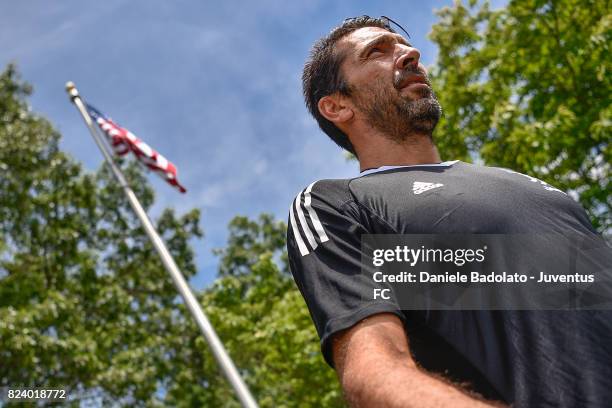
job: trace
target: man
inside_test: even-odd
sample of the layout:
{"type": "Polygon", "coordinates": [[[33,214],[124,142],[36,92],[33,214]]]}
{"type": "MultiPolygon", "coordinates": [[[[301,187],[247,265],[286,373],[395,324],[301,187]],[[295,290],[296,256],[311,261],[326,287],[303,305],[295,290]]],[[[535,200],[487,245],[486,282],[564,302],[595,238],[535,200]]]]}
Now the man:
{"type": "MultiPolygon", "coordinates": [[[[295,198],[289,214],[288,245],[290,266],[296,282],[307,303],[319,335],[324,358],[337,372],[349,405],[357,407],[479,407],[509,404],[518,407],[603,407],[612,405],[612,318],[604,312],[532,311],[403,311],[394,300],[371,300],[371,289],[358,278],[361,271],[361,235],[366,234],[439,234],[462,233],[487,234],[542,233],[591,235],[595,233],[583,209],[563,192],[535,179],[517,173],[455,161],[442,162],[431,135],[442,112],[420,60],[419,51],[388,26],[388,20],[364,16],[348,20],[316,43],[302,75],[306,104],[324,132],[339,145],[357,156],[363,174],[351,180],[320,180],[309,185],[295,198]]],[[[535,257],[541,248],[532,248],[535,257]]]]}

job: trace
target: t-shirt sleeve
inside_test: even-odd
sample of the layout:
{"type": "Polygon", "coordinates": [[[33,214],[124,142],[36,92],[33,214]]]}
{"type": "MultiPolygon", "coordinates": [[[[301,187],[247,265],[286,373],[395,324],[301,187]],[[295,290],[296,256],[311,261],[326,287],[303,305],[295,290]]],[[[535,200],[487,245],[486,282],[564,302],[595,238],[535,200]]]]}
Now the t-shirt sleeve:
{"type": "Polygon", "coordinates": [[[368,316],[385,312],[394,313],[403,320],[403,315],[395,300],[373,300],[373,284],[370,271],[362,267],[361,235],[369,232],[360,219],[359,208],[353,201],[342,196],[333,185],[320,181],[309,186],[296,197],[290,209],[287,236],[287,245],[290,268],[295,281],[305,300],[321,340],[321,348],[326,362],[333,367],[331,339],[334,333],[349,328],[368,316]]]}

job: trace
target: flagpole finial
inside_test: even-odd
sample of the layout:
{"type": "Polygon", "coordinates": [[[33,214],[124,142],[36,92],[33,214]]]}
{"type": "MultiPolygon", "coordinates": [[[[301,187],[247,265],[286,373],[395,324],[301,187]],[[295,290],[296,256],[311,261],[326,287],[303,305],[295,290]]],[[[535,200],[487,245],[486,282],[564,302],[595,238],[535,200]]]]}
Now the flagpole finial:
{"type": "Polygon", "coordinates": [[[79,95],[78,90],[77,90],[75,85],[72,81],[68,81],[66,84],[66,90],[70,97],[73,99],[80,96],[79,95]]]}

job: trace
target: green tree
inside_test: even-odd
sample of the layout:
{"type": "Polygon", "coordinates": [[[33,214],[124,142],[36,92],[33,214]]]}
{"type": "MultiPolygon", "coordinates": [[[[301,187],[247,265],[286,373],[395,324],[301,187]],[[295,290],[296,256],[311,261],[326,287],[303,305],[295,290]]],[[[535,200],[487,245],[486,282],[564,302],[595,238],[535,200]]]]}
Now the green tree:
{"type": "Polygon", "coordinates": [[[609,0],[510,0],[506,7],[493,11],[488,4],[472,0],[466,5],[458,2],[437,12],[440,19],[429,36],[439,46],[439,55],[432,72],[432,78],[445,114],[435,133],[437,143],[445,157],[464,159],[481,158],[486,164],[511,168],[532,175],[568,192],[581,202],[600,232],[612,228],[610,189],[611,148],[609,144],[612,113],[611,98],[610,54],[612,15],[609,0]]]}
{"type": "Polygon", "coordinates": [[[288,261],[285,249],[286,241],[286,225],[281,222],[276,222],[271,214],[261,214],[257,220],[251,220],[247,217],[237,216],[230,222],[228,243],[226,247],[214,250],[215,254],[221,257],[219,276],[235,275],[243,275],[250,272],[252,268],[262,255],[269,253],[277,257],[282,263],[282,272],[288,273],[288,261]]]}
{"type": "MultiPolygon", "coordinates": [[[[262,407],[338,407],[343,405],[339,384],[334,371],[325,365],[320,352],[318,338],[303,299],[288,272],[285,247],[286,224],[274,221],[272,216],[263,213],[257,221],[237,216],[230,222],[228,246],[216,252],[221,256],[221,276],[201,297],[201,301],[234,360],[241,370],[250,388],[262,407]]],[[[200,337],[196,335],[195,326],[189,322],[189,328],[181,329],[190,336],[176,345],[176,354],[182,363],[175,365],[176,379],[168,388],[168,403],[179,406],[239,406],[229,387],[220,375],[210,376],[215,372],[215,363],[200,337]]]]}
{"type": "MultiPolygon", "coordinates": [[[[193,321],[177,298],[177,293],[124,196],[106,168],[92,175],[58,148],[59,135],[45,119],[32,113],[25,102],[32,89],[20,80],[13,65],[0,75],[0,265],[0,386],[66,388],[70,396],[93,400],[97,405],[144,406],[239,406],[235,397],[193,321]]],[[[318,339],[303,300],[288,273],[285,247],[286,225],[265,214],[254,220],[237,216],[230,224],[228,245],[216,252],[221,258],[219,279],[199,296],[205,310],[262,407],[342,406],[342,400],[335,373],[324,364],[318,345],[318,339]]],[[[167,208],[155,222],[181,270],[188,278],[195,273],[194,256],[188,240],[201,235],[197,210],[179,217],[167,208]]],[[[139,166],[122,163],[125,174],[145,208],[150,208],[155,198],[139,166]]]]}
{"type": "MultiPolygon", "coordinates": [[[[64,387],[70,394],[133,405],[140,405],[155,401],[160,380],[165,378],[173,362],[167,346],[173,332],[168,328],[185,321],[186,317],[176,311],[176,291],[143,230],[136,221],[122,192],[106,170],[93,174],[85,173],[79,164],[58,148],[59,135],[45,119],[32,113],[25,100],[32,88],[19,80],[15,67],[9,66],[0,76],[0,243],[0,386],[64,387]]],[[[188,243],[190,238],[201,235],[198,210],[179,216],[167,208],[155,222],[182,271],[188,276],[195,274],[194,255],[188,243]]],[[[137,165],[123,166],[127,176],[146,209],[152,205],[155,196],[137,165]]]]}

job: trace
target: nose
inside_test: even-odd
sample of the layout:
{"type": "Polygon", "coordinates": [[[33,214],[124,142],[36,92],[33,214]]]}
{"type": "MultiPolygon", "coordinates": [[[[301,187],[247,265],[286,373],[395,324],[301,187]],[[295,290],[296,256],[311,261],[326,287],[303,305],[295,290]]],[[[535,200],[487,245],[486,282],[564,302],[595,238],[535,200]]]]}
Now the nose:
{"type": "MultiPolygon", "coordinates": [[[[403,70],[409,68],[415,70],[417,69],[420,58],[420,52],[416,48],[408,47],[407,50],[402,53],[396,60],[395,65],[397,69],[403,70]]],[[[401,48],[406,48],[405,46],[401,48]]]]}

